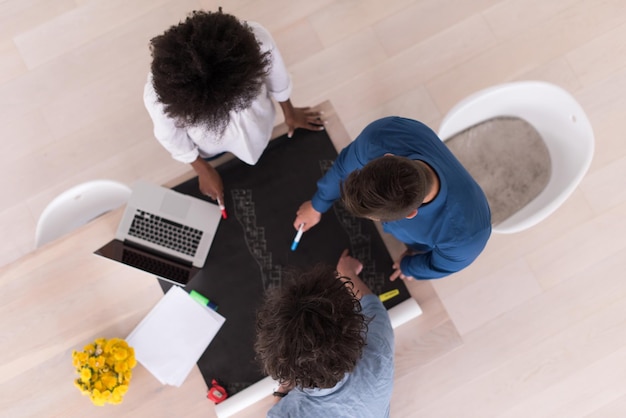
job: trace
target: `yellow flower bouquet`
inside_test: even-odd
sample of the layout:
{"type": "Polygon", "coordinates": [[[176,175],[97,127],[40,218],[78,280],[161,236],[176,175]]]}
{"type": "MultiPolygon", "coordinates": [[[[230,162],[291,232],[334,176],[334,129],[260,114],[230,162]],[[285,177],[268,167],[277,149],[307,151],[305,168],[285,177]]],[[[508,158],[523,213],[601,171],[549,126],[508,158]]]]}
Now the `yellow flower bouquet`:
{"type": "Polygon", "coordinates": [[[80,390],[83,395],[87,395],[95,405],[102,406],[107,403],[116,404],[121,403],[124,395],[127,391],[132,374],[132,370],[136,365],[134,350],[123,339],[115,338],[110,339],[100,338],[85,346],[82,352],[74,350],[72,354],[73,364],[79,376],[74,382],[75,386],[80,390]]]}

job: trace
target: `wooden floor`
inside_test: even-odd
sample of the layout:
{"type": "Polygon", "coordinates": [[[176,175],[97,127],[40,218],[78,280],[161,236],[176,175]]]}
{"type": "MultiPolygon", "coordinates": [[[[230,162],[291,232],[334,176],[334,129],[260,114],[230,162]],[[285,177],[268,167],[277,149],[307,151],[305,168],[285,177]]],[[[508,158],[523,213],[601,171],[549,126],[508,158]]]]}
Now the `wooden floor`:
{"type": "MultiPolygon", "coordinates": [[[[274,35],[294,78],[293,102],[300,107],[330,100],[353,138],[369,122],[387,114],[416,118],[437,129],[445,113],[459,100],[481,88],[513,80],[537,79],[552,82],[570,91],[587,111],[596,135],[596,152],[590,171],[576,192],[554,216],[528,231],[513,235],[493,236],[479,260],[463,272],[438,281],[415,284],[413,290],[425,311],[421,318],[397,329],[396,374],[391,417],[460,418],[626,417],[626,83],[626,0],[232,0],[224,2],[181,0],[0,0],[0,236],[0,264],[6,264],[33,250],[36,219],[53,196],[73,185],[89,179],[110,178],[128,183],[140,178],[163,183],[189,169],[171,159],[152,137],[152,125],[142,103],[142,90],[150,60],[147,41],[194,9],[223,7],[226,12],[264,24],[274,35]]],[[[262,416],[266,405],[257,405],[241,416],[262,416]]]]}

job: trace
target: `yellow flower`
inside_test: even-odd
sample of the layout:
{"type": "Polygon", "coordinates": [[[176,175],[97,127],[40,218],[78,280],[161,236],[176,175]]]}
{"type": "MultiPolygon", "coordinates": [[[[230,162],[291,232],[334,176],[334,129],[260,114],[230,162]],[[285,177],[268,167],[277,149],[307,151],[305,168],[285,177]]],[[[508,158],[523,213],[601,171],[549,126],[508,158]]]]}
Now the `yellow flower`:
{"type": "Polygon", "coordinates": [[[90,397],[91,397],[93,403],[98,406],[103,406],[106,402],[110,394],[110,392],[106,391],[102,392],[98,389],[94,389],[90,397]]]}
{"type": "Polygon", "coordinates": [[[114,390],[114,395],[115,393],[121,396],[123,396],[128,390],[128,385],[118,385],[114,390]]]}
{"type": "Polygon", "coordinates": [[[102,381],[100,380],[96,380],[93,386],[95,390],[101,391],[105,389],[105,388],[102,381]]]}
{"type": "Polygon", "coordinates": [[[74,367],[79,368],[83,366],[87,361],[89,357],[87,353],[83,352],[81,352],[73,351],[72,357],[73,359],[73,363],[74,367]]]}
{"type": "Polygon", "coordinates": [[[121,347],[115,347],[112,351],[112,353],[116,361],[122,361],[128,358],[128,352],[125,348],[121,347]]]}
{"type": "Polygon", "coordinates": [[[80,370],[80,380],[82,380],[84,382],[88,382],[91,378],[92,376],[91,369],[87,367],[85,367],[80,370]]]}
{"type": "Polygon", "coordinates": [[[127,391],[129,386],[125,385],[120,385],[115,388],[112,393],[110,402],[113,404],[117,404],[121,402],[124,395],[127,391]]]}
{"type": "Polygon", "coordinates": [[[93,357],[89,357],[88,362],[89,367],[90,367],[95,370],[100,370],[105,367],[106,363],[106,359],[104,356],[100,355],[100,356],[93,357]]]}
{"type": "Polygon", "coordinates": [[[115,363],[115,365],[113,368],[114,371],[115,369],[115,373],[121,374],[128,370],[128,365],[127,363],[123,363],[119,362],[121,363],[115,363]]]}
{"type": "Polygon", "coordinates": [[[108,340],[104,347],[104,351],[108,353],[110,353],[114,352],[118,349],[126,349],[128,348],[128,344],[124,340],[117,338],[113,338],[109,340],[108,340]]]}
{"type": "Polygon", "coordinates": [[[117,384],[117,377],[112,373],[108,373],[103,375],[102,374],[101,381],[107,389],[113,389],[117,384]]]}
{"type": "Polygon", "coordinates": [[[121,403],[126,392],[132,375],[131,369],[137,365],[133,347],[129,347],[124,339],[114,338],[110,339],[98,338],[93,343],[85,345],[83,352],[72,351],[72,363],[80,376],[73,383],[84,395],[89,396],[94,405],[102,406],[107,403],[116,404],[121,403]]]}

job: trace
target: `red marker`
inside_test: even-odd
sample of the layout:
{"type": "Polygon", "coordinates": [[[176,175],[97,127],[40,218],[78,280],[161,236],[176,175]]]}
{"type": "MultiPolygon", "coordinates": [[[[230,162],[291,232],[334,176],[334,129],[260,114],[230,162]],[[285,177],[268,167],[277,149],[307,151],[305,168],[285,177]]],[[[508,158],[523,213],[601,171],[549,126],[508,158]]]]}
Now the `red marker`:
{"type": "Polygon", "coordinates": [[[226,208],[222,202],[220,198],[217,199],[217,200],[219,207],[221,211],[222,217],[223,219],[227,219],[228,214],[227,216],[226,208]]]}

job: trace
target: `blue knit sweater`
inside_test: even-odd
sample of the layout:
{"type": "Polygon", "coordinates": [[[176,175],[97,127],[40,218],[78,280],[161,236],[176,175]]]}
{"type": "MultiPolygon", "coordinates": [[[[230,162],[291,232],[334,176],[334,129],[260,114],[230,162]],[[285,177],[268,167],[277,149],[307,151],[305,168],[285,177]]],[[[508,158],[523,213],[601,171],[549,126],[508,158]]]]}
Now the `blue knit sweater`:
{"type": "Polygon", "coordinates": [[[318,189],[312,199],[313,207],[320,212],[326,212],[340,196],[340,185],[350,172],[387,153],[425,162],[436,172],[440,181],[440,190],[434,200],[419,207],[418,213],[415,218],[383,223],[383,229],[420,254],[404,257],[401,263],[402,273],[418,279],[430,279],[443,277],[460,270],[472,263],[484,248],[491,232],[491,214],[485,195],[470,175],[432,130],[418,121],[397,117],[388,117],[373,122],[348,146],[342,150],[330,170],[317,183],[318,189]]]}

